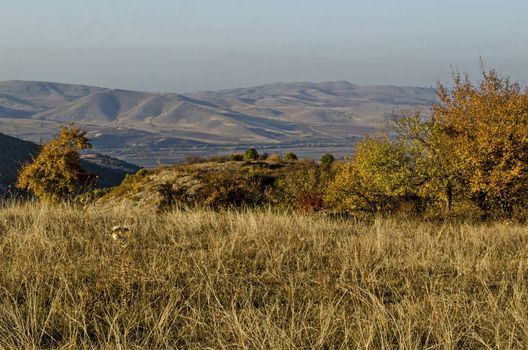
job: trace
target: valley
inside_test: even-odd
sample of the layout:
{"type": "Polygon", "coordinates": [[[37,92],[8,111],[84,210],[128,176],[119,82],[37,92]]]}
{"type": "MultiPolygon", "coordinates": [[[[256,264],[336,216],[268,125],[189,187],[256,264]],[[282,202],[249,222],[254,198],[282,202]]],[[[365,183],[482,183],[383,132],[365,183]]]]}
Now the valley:
{"type": "Polygon", "coordinates": [[[435,97],[434,89],[428,88],[384,86],[359,86],[345,81],[316,83],[277,83],[248,88],[182,94],[142,92],[48,82],[6,81],[0,83],[0,132],[34,142],[41,143],[51,138],[64,123],[74,123],[88,132],[96,151],[147,167],[178,162],[189,156],[206,156],[227,153],[252,146],[269,153],[297,152],[308,158],[315,158],[330,151],[340,157],[351,153],[355,141],[364,134],[382,127],[394,113],[428,108],[435,97]]]}

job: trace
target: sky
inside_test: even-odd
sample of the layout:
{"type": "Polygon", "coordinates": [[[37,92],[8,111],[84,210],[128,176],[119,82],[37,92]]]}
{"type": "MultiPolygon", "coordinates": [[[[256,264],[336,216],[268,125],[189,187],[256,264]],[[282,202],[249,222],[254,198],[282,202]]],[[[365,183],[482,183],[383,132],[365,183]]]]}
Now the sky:
{"type": "Polygon", "coordinates": [[[279,81],[321,81],[344,80],[363,85],[395,85],[434,86],[438,80],[448,84],[450,71],[456,68],[477,78],[479,69],[479,57],[483,58],[489,68],[494,68],[515,81],[528,82],[528,42],[526,38],[528,31],[528,1],[522,0],[215,0],[0,0],[0,80],[22,79],[74,83],[136,90],[186,92],[258,85],[279,81]]]}

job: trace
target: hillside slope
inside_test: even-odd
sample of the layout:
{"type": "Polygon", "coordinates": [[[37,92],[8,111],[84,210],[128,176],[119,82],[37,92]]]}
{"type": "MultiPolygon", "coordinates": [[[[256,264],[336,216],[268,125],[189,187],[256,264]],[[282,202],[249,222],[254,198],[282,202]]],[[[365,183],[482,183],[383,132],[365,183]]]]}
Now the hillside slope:
{"type": "Polygon", "coordinates": [[[195,164],[183,164],[147,170],[143,170],[132,176],[99,199],[103,203],[118,203],[127,202],[146,207],[157,207],[166,199],[172,203],[164,203],[188,207],[202,206],[217,207],[244,206],[259,205],[271,199],[272,190],[277,188],[279,181],[297,176],[310,169],[316,169],[316,162],[308,161],[282,162],[266,161],[241,162],[233,161],[218,162],[209,161],[195,164]]]}
{"type": "Polygon", "coordinates": [[[23,164],[30,162],[36,154],[38,154],[40,147],[36,144],[5,135],[0,133],[0,191],[3,186],[13,185],[16,181],[18,173],[23,164]]]}
{"type": "Polygon", "coordinates": [[[275,83],[247,89],[236,89],[197,93],[191,96],[214,103],[224,108],[243,113],[252,113],[266,115],[270,118],[279,118],[296,122],[322,124],[335,123],[365,125],[378,124],[382,122],[385,117],[396,109],[409,109],[429,106],[434,99],[435,94],[433,89],[427,88],[387,86],[360,86],[344,81],[311,83],[304,82],[294,83],[275,83]]]}
{"type": "Polygon", "coordinates": [[[37,113],[42,112],[60,106],[64,105],[97,91],[104,90],[101,88],[79,85],[66,84],[47,82],[19,81],[0,81],[0,116],[28,118],[37,113]]]}

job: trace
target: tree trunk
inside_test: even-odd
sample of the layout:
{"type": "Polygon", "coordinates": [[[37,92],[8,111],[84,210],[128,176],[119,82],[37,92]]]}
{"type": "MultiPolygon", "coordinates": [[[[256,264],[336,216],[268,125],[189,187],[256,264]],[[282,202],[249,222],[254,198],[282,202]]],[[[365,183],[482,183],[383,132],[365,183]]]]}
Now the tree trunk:
{"type": "Polygon", "coordinates": [[[452,182],[448,182],[445,189],[446,199],[446,213],[450,213],[452,207],[453,195],[453,187],[451,183],[452,182]]]}

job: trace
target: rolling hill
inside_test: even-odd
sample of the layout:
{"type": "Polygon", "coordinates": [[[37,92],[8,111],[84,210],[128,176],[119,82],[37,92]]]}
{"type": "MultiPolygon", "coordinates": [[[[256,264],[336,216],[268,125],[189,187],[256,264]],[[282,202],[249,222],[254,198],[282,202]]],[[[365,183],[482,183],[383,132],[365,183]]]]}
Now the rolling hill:
{"type": "Polygon", "coordinates": [[[202,92],[183,95],[174,93],[152,93],[45,82],[8,81],[0,83],[0,123],[0,127],[8,129],[1,131],[36,140],[35,133],[47,128],[37,127],[55,123],[74,122],[85,127],[93,134],[102,134],[110,137],[130,133],[148,133],[153,136],[152,143],[169,138],[176,144],[189,141],[216,144],[253,143],[257,144],[326,139],[338,140],[353,135],[359,135],[380,125],[396,110],[427,108],[434,99],[434,90],[429,88],[385,86],[360,86],[345,81],[316,83],[278,83],[249,88],[202,92]]]}
{"type": "Polygon", "coordinates": [[[28,118],[38,113],[60,106],[64,105],[95,92],[99,90],[98,88],[80,85],[76,85],[44,82],[20,81],[2,81],[0,84],[0,115],[21,118],[28,118]]]}

